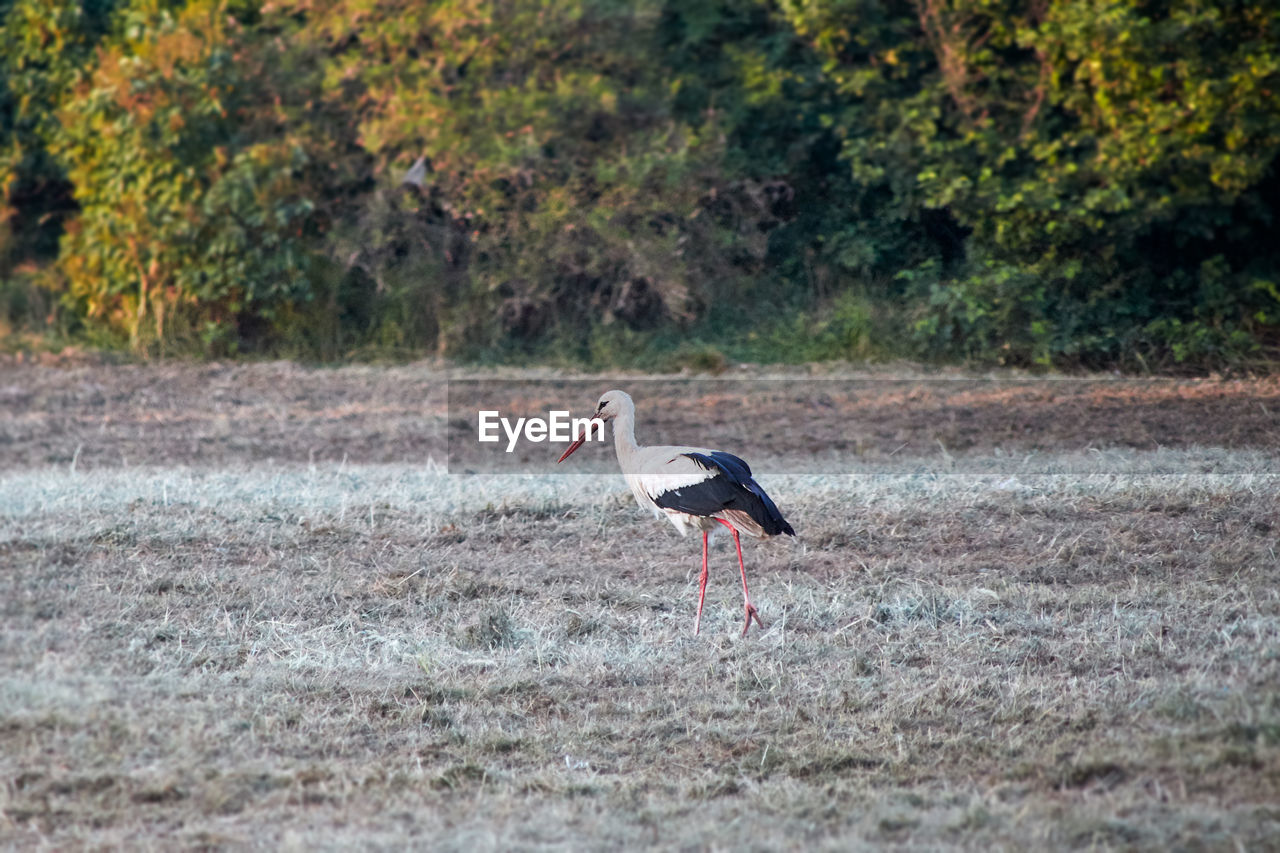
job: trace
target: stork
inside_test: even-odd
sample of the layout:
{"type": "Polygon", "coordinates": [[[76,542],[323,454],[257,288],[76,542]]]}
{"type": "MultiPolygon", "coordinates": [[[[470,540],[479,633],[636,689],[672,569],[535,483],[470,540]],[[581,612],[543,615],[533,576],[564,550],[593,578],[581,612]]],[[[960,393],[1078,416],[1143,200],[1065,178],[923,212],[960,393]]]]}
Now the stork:
{"type": "MultiPolygon", "coordinates": [[[[622,472],[640,507],[652,510],[656,517],[666,517],[683,536],[691,528],[702,531],[702,560],[695,634],[699,633],[708,575],[708,534],[722,524],[732,532],[741,572],[745,612],[742,636],[746,635],[754,617],[760,628],[764,627],[756,608],[750,602],[739,535],[740,531],[759,539],[781,534],[794,536],[794,530],[759,484],[753,479],[749,465],[739,457],[721,451],[681,446],[639,447],[634,434],[635,408],[632,398],[621,390],[610,390],[600,397],[594,417],[613,424],[615,448],[622,472]]],[[[561,463],[586,441],[585,433],[565,450],[557,461],[561,463]]]]}

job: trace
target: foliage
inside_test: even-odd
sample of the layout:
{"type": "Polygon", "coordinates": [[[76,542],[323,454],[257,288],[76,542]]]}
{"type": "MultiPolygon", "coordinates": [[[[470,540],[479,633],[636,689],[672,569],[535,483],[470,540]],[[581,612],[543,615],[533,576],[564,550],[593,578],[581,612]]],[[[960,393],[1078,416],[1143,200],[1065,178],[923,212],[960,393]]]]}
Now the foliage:
{"type": "MultiPolygon", "coordinates": [[[[908,220],[927,210],[945,211],[967,233],[965,265],[907,293],[923,301],[917,335],[934,352],[985,357],[1006,350],[1014,361],[1045,361],[1062,357],[1115,360],[1145,331],[1217,339],[1228,347],[1250,341],[1277,309],[1269,292],[1252,281],[1274,275],[1279,257],[1271,242],[1241,239],[1266,232],[1274,215],[1275,159],[1280,146],[1280,16],[1263,4],[1138,3],[1119,0],[1022,4],[984,0],[921,0],[912,4],[846,2],[793,4],[788,13],[822,56],[850,103],[831,119],[845,140],[843,156],[859,182],[887,187],[887,213],[908,220]]],[[[930,279],[931,261],[902,280],[930,279]]]]}
{"type": "Polygon", "coordinates": [[[456,0],[431,6],[388,0],[376,3],[293,3],[290,9],[304,21],[304,40],[326,44],[326,96],[346,103],[376,170],[394,176],[417,170],[418,201],[372,230],[357,228],[354,254],[374,280],[404,270],[421,272],[422,301],[433,306],[440,349],[490,345],[504,339],[531,340],[599,322],[645,327],[688,317],[699,306],[699,258],[688,256],[695,243],[710,252],[706,226],[694,220],[714,145],[671,119],[663,102],[662,69],[654,65],[633,35],[651,28],[659,7],[652,3],[583,2],[551,4],[521,0],[496,3],[456,0]],[[380,245],[401,244],[394,259],[377,258],[380,245]]]}
{"type": "Polygon", "coordinates": [[[755,0],[751,2],[403,0],[64,0],[0,2],[1,272],[54,258],[71,315],[135,343],[209,352],[253,345],[333,358],[365,350],[609,362],[605,349],[780,359],[901,355],[1028,365],[1223,366],[1275,355],[1280,329],[1280,249],[1271,238],[1280,190],[1280,14],[1267,3],[1176,0],[755,0]]]}
{"type": "Polygon", "coordinates": [[[267,47],[251,54],[242,31],[224,1],[193,2],[174,13],[153,2],[137,2],[124,14],[122,33],[100,52],[93,74],[63,104],[52,145],[72,181],[81,211],[64,234],[61,265],[79,313],[125,333],[135,345],[146,335],[161,343],[180,333],[199,336],[215,350],[243,313],[269,318],[277,308],[306,295],[307,249],[302,240],[312,206],[297,179],[307,160],[303,147],[280,130],[276,117],[261,109],[259,100],[272,86],[267,65],[272,57],[267,47]]]}
{"type": "Polygon", "coordinates": [[[46,141],[58,130],[56,111],[64,94],[82,78],[95,46],[105,33],[112,5],[110,0],[83,2],[75,0],[14,0],[0,3],[0,276],[7,276],[14,266],[55,257],[61,221],[74,209],[71,186],[47,150],[46,141]]]}

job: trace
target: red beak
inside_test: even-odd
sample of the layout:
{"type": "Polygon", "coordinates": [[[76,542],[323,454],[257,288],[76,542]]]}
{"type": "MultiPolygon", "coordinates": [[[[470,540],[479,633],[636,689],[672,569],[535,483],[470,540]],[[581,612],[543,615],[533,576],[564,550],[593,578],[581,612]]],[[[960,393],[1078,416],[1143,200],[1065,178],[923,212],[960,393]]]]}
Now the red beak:
{"type": "Polygon", "coordinates": [[[587,434],[585,433],[572,443],[557,460],[557,464],[563,461],[587,441],[587,434]]]}

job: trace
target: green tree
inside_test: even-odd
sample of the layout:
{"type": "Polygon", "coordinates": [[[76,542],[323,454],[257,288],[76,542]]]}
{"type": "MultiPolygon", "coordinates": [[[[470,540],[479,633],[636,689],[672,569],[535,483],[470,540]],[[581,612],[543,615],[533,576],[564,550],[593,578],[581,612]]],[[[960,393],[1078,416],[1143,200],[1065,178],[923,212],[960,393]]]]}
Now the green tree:
{"type": "Polygon", "coordinates": [[[270,40],[256,39],[232,14],[237,8],[221,0],[195,0],[176,9],[143,0],[123,11],[118,36],[107,41],[92,72],[62,104],[52,145],[74,186],[80,213],[66,228],[60,260],[75,305],[85,317],[126,335],[135,347],[185,336],[190,344],[215,349],[236,345],[242,319],[270,316],[308,294],[309,223],[313,207],[302,178],[309,155],[304,141],[290,135],[280,103],[281,84],[272,74],[282,61],[270,40]]]}
{"type": "Polygon", "coordinates": [[[643,328],[691,317],[706,296],[698,291],[709,254],[692,250],[706,229],[696,216],[714,166],[717,142],[674,120],[666,104],[665,71],[646,51],[659,18],[660,4],[589,0],[552,4],[523,0],[451,0],[426,6],[401,0],[375,2],[291,3],[290,10],[306,19],[303,40],[327,46],[326,97],[347,105],[385,188],[421,159],[421,195],[375,243],[401,245],[414,257],[445,328],[444,348],[578,333],[593,321],[643,328]],[[430,223],[437,239],[408,240],[409,222],[430,223]],[[442,273],[465,256],[466,276],[446,276],[442,273]]]}
{"type": "Polygon", "coordinates": [[[107,31],[112,3],[107,0],[12,0],[0,3],[0,278],[7,274],[16,263],[47,260],[56,255],[61,223],[75,209],[71,183],[48,152],[47,142],[57,131],[56,111],[63,97],[86,73],[93,60],[93,49],[107,31]]]}
{"type": "Polygon", "coordinates": [[[942,354],[1001,355],[1013,361],[1113,360],[1144,342],[1177,357],[1211,358],[1254,341],[1276,325],[1276,249],[1262,239],[1275,212],[1275,162],[1280,143],[1279,13],[1269,4],[1097,0],[1024,4],[994,0],[917,0],[911,3],[839,1],[783,4],[797,29],[821,55],[848,102],[834,117],[855,182],[888,188],[883,213],[911,220],[926,211],[942,211],[965,230],[966,268],[946,270],[937,258],[907,269],[916,299],[924,299],[917,329],[923,344],[942,354]],[[1169,335],[1185,330],[1200,344],[1173,349],[1169,335]]]}

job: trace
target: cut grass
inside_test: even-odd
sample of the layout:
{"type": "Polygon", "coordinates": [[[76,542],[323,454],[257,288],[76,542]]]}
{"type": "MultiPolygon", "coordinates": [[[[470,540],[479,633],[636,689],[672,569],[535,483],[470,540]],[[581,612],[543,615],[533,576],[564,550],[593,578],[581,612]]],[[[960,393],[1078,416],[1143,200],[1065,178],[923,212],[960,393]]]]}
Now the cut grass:
{"type": "Polygon", "coordinates": [[[1280,829],[1280,564],[1275,551],[1280,458],[1262,451],[1192,450],[1041,455],[926,457],[852,466],[859,476],[776,476],[767,483],[801,537],[747,546],[752,595],[769,628],[738,640],[740,600],[732,551],[716,547],[702,637],[691,637],[699,549],[639,512],[617,476],[457,477],[409,466],[317,465],[16,470],[0,473],[0,839],[19,846],[427,846],[442,848],[793,847],[1265,847],[1280,829]]]}

